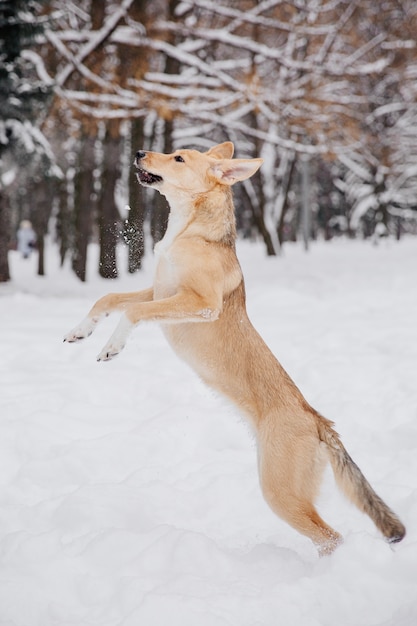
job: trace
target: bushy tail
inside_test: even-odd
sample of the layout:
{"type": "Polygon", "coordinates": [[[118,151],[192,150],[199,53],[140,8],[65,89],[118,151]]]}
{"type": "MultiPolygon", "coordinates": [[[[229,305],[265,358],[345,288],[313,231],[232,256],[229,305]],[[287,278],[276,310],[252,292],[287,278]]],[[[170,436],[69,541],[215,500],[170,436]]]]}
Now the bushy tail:
{"type": "Polygon", "coordinates": [[[405,527],[394,513],[375,492],[364,476],[359,468],[354,462],[344,447],[337,433],[333,430],[331,422],[319,416],[318,425],[320,439],[327,444],[329,458],[337,483],[345,495],[363,512],[367,514],[390,543],[400,542],[406,534],[405,527]]]}

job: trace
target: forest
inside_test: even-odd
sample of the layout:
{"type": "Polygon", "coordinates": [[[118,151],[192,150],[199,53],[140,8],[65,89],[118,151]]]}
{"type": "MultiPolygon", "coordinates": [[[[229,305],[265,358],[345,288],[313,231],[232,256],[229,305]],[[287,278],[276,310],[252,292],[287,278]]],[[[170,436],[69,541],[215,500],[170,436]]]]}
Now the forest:
{"type": "Polygon", "coordinates": [[[406,233],[417,235],[417,4],[412,0],[125,0],[0,0],[0,281],[11,280],[7,253],[16,247],[16,234],[22,220],[29,220],[35,232],[39,275],[47,274],[44,251],[47,236],[59,246],[61,263],[68,262],[81,281],[85,281],[89,243],[100,244],[98,271],[103,278],[118,277],[116,246],[128,245],[128,272],[139,271],[145,250],[164,236],[169,210],[163,197],[138,186],[132,162],[137,149],[171,152],[183,146],[206,150],[215,142],[234,141],[237,157],[264,157],[264,163],[257,175],[234,188],[239,236],[264,242],[267,255],[278,255],[286,242],[300,239],[308,249],[310,239],[341,237],[401,237],[406,233]]]}

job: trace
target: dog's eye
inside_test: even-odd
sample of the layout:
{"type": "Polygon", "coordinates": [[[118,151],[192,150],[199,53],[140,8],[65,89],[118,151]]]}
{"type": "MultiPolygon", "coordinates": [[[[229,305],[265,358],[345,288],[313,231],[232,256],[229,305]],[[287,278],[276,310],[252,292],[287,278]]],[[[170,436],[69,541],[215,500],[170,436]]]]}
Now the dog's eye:
{"type": "Polygon", "coordinates": [[[183,156],[178,155],[174,157],[175,159],[175,161],[180,162],[182,162],[183,164],[184,160],[182,157],[183,156]]]}

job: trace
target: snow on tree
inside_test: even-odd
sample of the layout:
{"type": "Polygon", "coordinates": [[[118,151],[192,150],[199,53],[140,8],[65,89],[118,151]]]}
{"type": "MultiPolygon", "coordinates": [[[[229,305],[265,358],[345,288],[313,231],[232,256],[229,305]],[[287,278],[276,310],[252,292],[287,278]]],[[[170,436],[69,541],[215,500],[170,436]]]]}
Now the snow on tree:
{"type": "MultiPolygon", "coordinates": [[[[43,22],[37,15],[39,3],[29,0],[0,0],[0,108],[1,112],[0,127],[0,281],[6,281],[10,278],[7,255],[12,229],[17,225],[12,219],[10,200],[10,192],[13,187],[26,187],[30,178],[40,174],[50,178],[60,174],[54,167],[54,156],[47,141],[36,123],[51,93],[51,82],[40,79],[32,67],[42,65],[39,56],[26,50],[26,46],[33,45],[36,35],[43,29],[43,22]]],[[[37,228],[40,224],[34,223],[40,243],[44,232],[37,228]]],[[[30,214],[18,217],[34,217],[30,214]]]]}
{"type": "Polygon", "coordinates": [[[53,146],[65,146],[58,158],[68,175],[58,215],[63,254],[72,246],[75,272],[84,280],[86,245],[101,223],[101,274],[111,277],[116,273],[114,248],[121,230],[131,246],[130,269],[138,269],[143,251],[143,224],[148,215],[144,201],[153,207],[150,227],[155,241],[163,235],[167,209],[156,195],[135,199],[132,176],[129,194],[120,194],[120,179],[127,180],[123,163],[131,163],[134,151],[140,147],[166,151],[184,146],[209,147],[214,141],[234,140],[240,156],[263,156],[266,164],[255,177],[236,188],[239,228],[247,234],[261,233],[269,254],[276,254],[285,238],[296,238],[300,217],[300,179],[312,181],[308,189],[304,188],[304,206],[313,210],[313,230],[326,227],[333,217],[331,197],[342,195],[348,228],[361,227],[368,214],[388,225],[392,216],[414,210],[416,128],[415,94],[417,55],[415,36],[417,16],[414,0],[386,0],[383,5],[339,0],[308,2],[269,0],[236,2],[205,0],[82,1],[78,3],[48,0],[45,13],[54,20],[37,49],[37,73],[53,79],[56,98],[42,125],[53,146]],[[326,191],[326,208],[318,221],[323,183],[334,191],[326,191]],[[104,171],[112,173],[110,185],[104,185],[104,171]],[[126,141],[126,121],[134,141],[126,141]],[[111,163],[104,164],[104,155],[112,154],[111,163]],[[107,204],[99,204],[103,189],[107,204]],[[124,207],[127,203],[132,208],[127,216],[124,207]]]}

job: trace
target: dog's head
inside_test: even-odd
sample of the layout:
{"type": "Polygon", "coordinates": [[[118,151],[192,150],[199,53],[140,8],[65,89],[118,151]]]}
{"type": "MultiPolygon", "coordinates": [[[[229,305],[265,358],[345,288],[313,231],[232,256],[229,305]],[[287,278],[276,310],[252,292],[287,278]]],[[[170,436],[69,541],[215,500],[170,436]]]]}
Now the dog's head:
{"type": "Polygon", "coordinates": [[[141,185],[156,188],[169,199],[171,195],[181,193],[194,195],[208,192],[218,185],[232,185],[253,175],[258,169],[262,163],[263,159],[232,159],[234,147],[230,141],[215,146],[203,153],[196,150],[178,150],[171,154],[164,154],[153,152],[138,151],[135,160],[137,171],[137,177],[141,185]]]}

